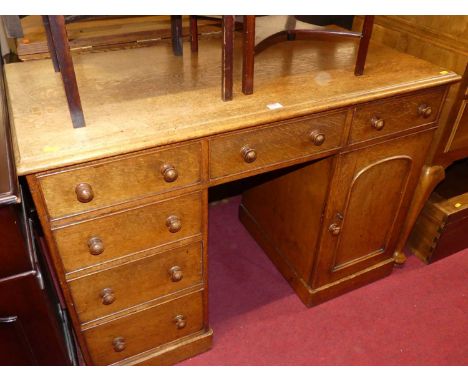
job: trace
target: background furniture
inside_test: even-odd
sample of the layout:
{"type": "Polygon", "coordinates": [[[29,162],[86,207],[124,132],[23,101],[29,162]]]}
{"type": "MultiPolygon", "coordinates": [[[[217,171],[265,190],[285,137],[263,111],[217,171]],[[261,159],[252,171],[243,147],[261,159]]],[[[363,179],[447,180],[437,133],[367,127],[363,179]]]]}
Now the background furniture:
{"type": "Polygon", "coordinates": [[[446,172],[446,178],[437,186],[422,210],[408,241],[408,246],[413,253],[426,263],[432,263],[464,249],[468,247],[468,158],[449,167],[446,172]]]}
{"type": "Polygon", "coordinates": [[[357,76],[362,75],[364,70],[370,38],[372,34],[374,16],[365,16],[361,32],[348,31],[344,30],[318,29],[295,29],[296,22],[295,18],[290,18],[291,22],[286,25],[284,30],[267,37],[260,42],[256,44],[255,37],[256,33],[255,22],[256,16],[244,16],[243,51],[243,63],[242,90],[244,94],[253,94],[254,62],[255,55],[261,52],[265,49],[273,44],[281,41],[301,39],[326,39],[355,38],[359,40],[354,73],[357,76]]]}
{"type": "MultiPolygon", "coordinates": [[[[253,182],[244,195],[240,217],[306,305],[314,305],[390,274],[393,270],[395,245],[437,125],[448,87],[460,78],[428,63],[381,46],[374,46],[368,58],[369,70],[357,82],[347,69],[355,58],[341,53],[335,44],[319,42],[313,51],[302,41],[274,46],[257,58],[256,93],[229,104],[218,99],[219,76],[210,75],[220,64],[219,40],[201,40],[197,66],[163,53],[164,47],[78,56],[74,65],[86,74],[80,86],[90,99],[87,114],[94,122],[84,137],[64,127],[68,117],[64,98],[44,96],[59,93],[59,83],[42,75],[50,69],[47,62],[37,61],[6,66],[18,172],[27,178],[84,357],[87,364],[170,364],[210,348],[212,333],[209,325],[207,269],[208,239],[208,189],[231,181],[253,182]],[[311,61],[318,74],[326,70],[331,78],[327,83],[311,81],[311,61]],[[285,68],[281,60],[271,60],[275,56],[293,57],[292,65],[285,68]],[[187,81],[167,80],[182,70],[187,81]],[[265,106],[275,101],[285,106],[274,111],[265,106]],[[31,108],[48,112],[35,115],[20,112],[31,108]],[[24,80],[35,97],[25,97],[24,80]],[[98,94],[92,90],[106,84],[98,94]],[[323,59],[312,61],[316,53],[323,59]],[[101,68],[97,74],[90,68],[101,68]],[[269,215],[274,207],[276,216],[269,215]]],[[[354,43],[343,41],[338,46],[346,51],[353,49],[354,43]]],[[[240,72],[234,72],[234,80],[240,80],[240,72]]],[[[243,49],[238,40],[235,51],[243,49]]]]}
{"type": "Polygon", "coordinates": [[[0,365],[69,365],[72,361],[65,340],[69,328],[64,327],[64,313],[59,306],[52,286],[47,283],[47,274],[39,263],[35,239],[22,195],[18,186],[10,143],[8,120],[2,76],[0,78],[0,246],[0,365]]]}
{"type": "MultiPolygon", "coordinates": [[[[413,200],[397,250],[398,258],[402,264],[405,260],[403,249],[414,225],[424,224],[422,216],[416,223],[420,212],[436,185],[444,179],[446,168],[456,161],[468,157],[468,110],[467,106],[468,84],[468,16],[377,16],[375,22],[373,40],[380,42],[399,50],[419,57],[438,65],[442,68],[447,68],[456,72],[463,76],[462,81],[451,88],[447,96],[446,106],[441,112],[440,123],[443,128],[438,131],[435,136],[435,142],[432,146],[426,161],[415,196],[413,200]]],[[[421,227],[418,227],[410,240],[413,244],[421,234],[421,227]]],[[[356,28],[363,22],[358,16],[355,20],[356,28]]]]}

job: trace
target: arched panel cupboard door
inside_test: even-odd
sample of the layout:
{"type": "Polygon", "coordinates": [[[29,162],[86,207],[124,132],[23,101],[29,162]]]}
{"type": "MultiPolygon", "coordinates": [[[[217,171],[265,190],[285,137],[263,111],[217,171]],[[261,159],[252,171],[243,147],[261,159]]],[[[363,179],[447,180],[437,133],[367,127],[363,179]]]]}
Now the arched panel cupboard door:
{"type": "Polygon", "coordinates": [[[392,256],[396,242],[415,188],[432,138],[432,131],[425,132],[399,138],[362,149],[342,154],[339,158],[327,205],[317,263],[311,281],[314,288],[338,281],[392,261],[392,256]]]}

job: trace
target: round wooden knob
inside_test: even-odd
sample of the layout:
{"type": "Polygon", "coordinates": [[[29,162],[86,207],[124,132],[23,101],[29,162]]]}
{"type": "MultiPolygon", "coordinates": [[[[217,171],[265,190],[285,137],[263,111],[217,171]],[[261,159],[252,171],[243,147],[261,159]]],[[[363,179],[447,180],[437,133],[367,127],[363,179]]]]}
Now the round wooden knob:
{"type": "Polygon", "coordinates": [[[167,164],[165,164],[161,166],[161,172],[165,181],[169,183],[172,182],[174,182],[178,177],[178,173],[176,169],[173,165],[167,164]]]}
{"type": "Polygon", "coordinates": [[[251,148],[247,145],[241,148],[241,154],[243,158],[246,163],[250,163],[254,162],[257,158],[257,154],[255,149],[251,148]]]}
{"type": "Polygon", "coordinates": [[[96,236],[97,237],[93,237],[88,240],[88,246],[90,254],[96,256],[101,254],[104,250],[104,246],[102,241],[100,238],[96,236]]]}
{"type": "Polygon", "coordinates": [[[385,121],[382,119],[378,117],[373,117],[371,120],[371,124],[373,128],[379,131],[383,129],[385,125],[385,121]]]}
{"type": "Polygon", "coordinates": [[[432,109],[429,105],[425,104],[421,104],[418,108],[418,114],[424,118],[428,118],[432,113],[432,109]]]}
{"type": "Polygon", "coordinates": [[[94,196],[94,194],[91,185],[87,183],[79,183],[75,188],[75,192],[77,196],[78,201],[82,203],[87,203],[93,200],[94,196]]]}
{"type": "Polygon", "coordinates": [[[329,230],[332,235],[336,236],[340,234],[341,228],[337,223],[334,223],[329,226],[329,230]]]}
{"type": "Polygon", "coordinates": [[[176,215],[172,215],[168,217],[166,221],[166,225],[171,233],[175,233],[179,231],[182,227],[181,219],[177,216],[176,215]]]}
{"type": "Polygon", "coordinates": [[[314,131],[310,133],[310,138],[314,145],[318,146],[322,145],[325,141],[326,137],[325,138],[325,134],[321,133],[318,131],[314,131]]]}
{"type": "Polygon", "coordinates": [[[183,273],[180,267],[178,266],[172,266],[174,267],[170,268],[169,272],[171,279],[173,282],[177,282],[181,281],[183,277],[183,273]]]}
{"type": "Polygon", "coordinates": [[[113,347],[115,352],[119,352],[123,351],[126,347],[125,339],[122,337],[117,337],[112,340],[113,347]]]}
{"type": "Polygon", "coordinates": [[[186,327],[186,318],[182,315],[176,315],[178,316],[174,317],[174,320],[173,320],[176,325],[177,329],[182,329],[186,327]]]}
{"type": "Polygon", "coordinates": [[[115,296],[113,290],[110,288],[105,288],[101,291],[100,295],[102,298],[102,304],[104,305],[108,305],[112,304],[115,300],[115,296]]]}

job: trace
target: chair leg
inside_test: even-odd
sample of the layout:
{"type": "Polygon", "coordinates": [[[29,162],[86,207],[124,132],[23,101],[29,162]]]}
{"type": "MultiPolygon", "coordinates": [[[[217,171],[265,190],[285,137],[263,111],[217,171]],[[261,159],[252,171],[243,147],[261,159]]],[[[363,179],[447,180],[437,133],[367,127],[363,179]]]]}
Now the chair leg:
{"type": "Polygon", "coordinates": [[[49,20],[48,16],[42,16],[43,24],[45,29],[47,42],[50,55],[53,64],[54,70],[55,72],[59,72],[60,70],[58,63],[55,47],[52,36],[52,33],[50,27],[49,20]]]}
{"type": "Polygon", "coordinates": [[[243,55],[242,78],[242,89],[243,93],[247,95],[253,93],[254,60],[255,52],[255,16],[244,16],[243,33],[243,55]]]}
{"type": "Polygon", "coordinates": [[[368,48],[372,32],[374,20],[374,16],[365,16],[362,30],[362,34],[360,39],[357,57],[355,67],[355,75],[359,76],[363,74],[366,60],[368,51],[368,48]]]}
{"type": "Polygon", "coordinates": [[[52,38],[55,48],[58,65],[61,73],[73,126],[74,128],[85,127],[85,122],[80,98],[72,59],[63,16],[48,16],[52,38]]]}
{"type": "Polygon", "coordinates": [[[172,46],[173,52],[175,56],[182,56],[183,54],[183,47],[182,24],[182,16],[180,15],[175,15],[171,16],[171,28],[172,46]]]}
{"type": "Polygon", "coordinates": [[[190,16],[190,33],[191,51],[194,52],[198,52],[198,33],[197,16],[190,16]]]}
{"type": "Polygon", "coordinates": [[[223,101],[227,101],[232,100],[233,96],[233,60],[234,40],[234,36],[235,16],[223,16],[222,23],[223,36],[222,57],[222,71],[221,75],[222,79],[222,97],[223,101]]]}

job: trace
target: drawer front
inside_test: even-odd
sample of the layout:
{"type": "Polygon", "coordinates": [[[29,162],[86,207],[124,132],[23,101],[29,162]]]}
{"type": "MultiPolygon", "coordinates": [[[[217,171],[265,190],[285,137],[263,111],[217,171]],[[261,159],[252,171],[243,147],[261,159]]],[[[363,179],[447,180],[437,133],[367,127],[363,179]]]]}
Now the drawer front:
{"type": "Polygon", "coordinates": [[[371,139],[387,135],[422,125],[431,123],[435,121],[444,95],[444,89],[440,88],[413,95],[380,101],[356,107],[353,119],[349,143],[354,143],[371,139]]]}
{"type": "Polygon", "coordinates": [[[39,176],[39,181],[49,214],[52,219],[84,212],[116,204],[138,198],[152,195],[194,184],[199,183],[201,178],[200,168],[201,154],[201,143],[197,143],[161,150],[154,150],[120,159],[106,160],[94,162],[89,165],[75,168],[56,173],[39,176]]]}
{"type": "Polygon", "coordinates": [[[66,273],[133,253],[145,250],[167,243],[201,233],[201,193],[197,192],[179,197],[149,204],[111,214],[103,217],[81,222],[70,226],[54,230],[53,233],[66,273]]]}
{"type": "Polygon", "coordinates": [[[283,162],[308,156],[318,152],[339,147],[346,118],[346,111],[341,111],[333,114],[304,118],[271,126],[250,129],[246,132],[236,133],[216,138],[210,139],[210,175],[212,179],[240,173],[283,162]]]}
{"type": "Polygon", "coordinates": [[[188,335],[203,330],[203,292],[199,291],[179,298],[127,316],[83,332],[93,362],[97,365],[108,365],[188,335]]]}
{"type": "Polygon", "coordinates": [[[202,282],[202,268],[201,243],[195,243],[188,246],[174,250],[156,254],[103,271],[71,281],[69,285],[78,315],[82,323],[119,311],[194,285],[202,282]]]}

